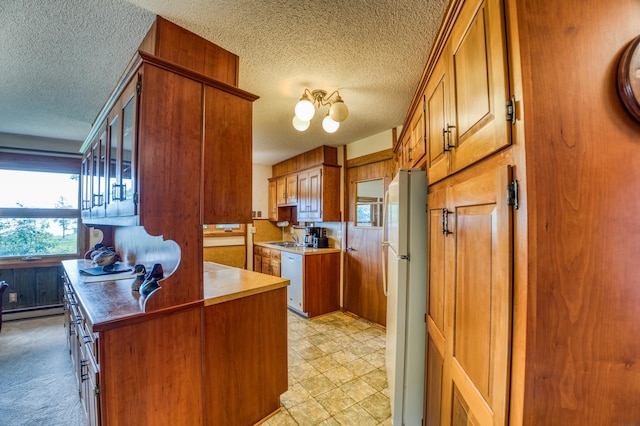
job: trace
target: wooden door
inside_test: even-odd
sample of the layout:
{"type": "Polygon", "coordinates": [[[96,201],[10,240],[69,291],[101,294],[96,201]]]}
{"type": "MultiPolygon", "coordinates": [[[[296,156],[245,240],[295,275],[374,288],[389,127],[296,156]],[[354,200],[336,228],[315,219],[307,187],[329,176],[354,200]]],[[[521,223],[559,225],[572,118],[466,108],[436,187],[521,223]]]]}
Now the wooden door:
{"type": "Polygon", "coordinates": [[[506,56],[506,48],[502,0],[483,0],[474,2],[465,2],[463,8],[450,36],[452,55],[449,67],[449,74],[453,80],[455,112],[455,123],[451,123],[451,139],[454,143],[452,159],[452,172],[457,171],[485,157],[510,143],[510,123],[507,119],[506,106],[509,94],[506,56]]]}
{"type": "MultiPolygon", "coordinates": [[[[512,303],[512,209],[507,204],[506,186],[509,181],[510,168],[504,167],[454,185],[448,189],[447,208],[451,213],[447,221],[449,234],[444,237],[445,266],[444,273],[444,322],[445,354],[443,362],[443,425],[506,425],[509,402],[509,386],[512,303]]],[[[429,335],[437,348],[437,331],[429,335]]],[[[436,268],[431,276],[436,283],[440,281],[436,268]]],[[[432,249],[438,245],[437,239],[433,239],[432,249]]]]}
{"type": "Polygon", "coordinates": [[[394,170],[394,165],[391,149],[377,161],[369,163],[363,163],[352,160],[354,165],[347,164],[347,176],[346,207],[347,228],[345,268],[344,309],[368,320],[384,326],[386,322],[387,301],[383,291],[382,268],[382,252],[381,248],[382,234],[381,221],[379,226],[358,226],[355,221],[356,199],[356,186],[358,182],[367,182],[377,180],[382,180],[383,192],[387,190],[388,186],[392,179],[394,170]]]}

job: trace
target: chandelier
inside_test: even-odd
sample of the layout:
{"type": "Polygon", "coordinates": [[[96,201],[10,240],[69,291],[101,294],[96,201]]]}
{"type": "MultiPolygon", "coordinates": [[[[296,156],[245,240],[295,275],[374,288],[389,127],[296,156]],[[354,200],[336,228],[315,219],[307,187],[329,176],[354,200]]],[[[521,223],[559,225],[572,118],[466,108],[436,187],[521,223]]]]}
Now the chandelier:
{"type": "Polygon", "coordinates": [[[304,131],[308,129],[310,124],[310,120],[314,117],[316,108],[318,108],[329,105],[329,109],[323,120],[322,125],[323,129],[329,133],[333,133],[338,130],[340,123],[348,117],[349,112],[347,107],[340,96],[337,90],[327,96],[327,91],[320,89],[310,90],[307,87],[295,107],[295,115],[293,119],[293,127],[299,131],[304,131]],[[335,94],[335,98],[332,102],[332,100],[335,94]]]}

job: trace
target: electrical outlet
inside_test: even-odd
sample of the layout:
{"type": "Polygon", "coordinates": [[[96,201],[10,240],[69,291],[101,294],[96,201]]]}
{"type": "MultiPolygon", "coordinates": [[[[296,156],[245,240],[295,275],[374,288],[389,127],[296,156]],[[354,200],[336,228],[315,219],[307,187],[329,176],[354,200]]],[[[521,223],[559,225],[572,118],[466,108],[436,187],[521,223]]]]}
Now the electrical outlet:
{"type": "Polygon", "coordinates": [[[9,303],[17,303],[17,293],[9,293],[9,303]]]}

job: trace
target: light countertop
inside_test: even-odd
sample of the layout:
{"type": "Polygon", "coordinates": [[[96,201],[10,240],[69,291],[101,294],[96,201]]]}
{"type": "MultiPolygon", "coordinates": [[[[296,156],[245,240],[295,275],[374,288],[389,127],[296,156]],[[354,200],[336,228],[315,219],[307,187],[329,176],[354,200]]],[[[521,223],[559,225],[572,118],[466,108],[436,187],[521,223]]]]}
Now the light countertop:
{"type": "Polygon", "coordinates": [[[277,242],[254,242],[254,246],[255,245],[267,248],[306,255],[311,255],[331,253],[338,253],[342,251],[338,248],[324,248],[302,247],[284,247],[274,244],[272,244],[277,242]]]}
{"type": "MultiPolygon", "coordinates": [[[[66,272],[73,286],[74,291],[95,331],[132,318],[147,315],[143,309],[139,293],[130,289],[135,278],[127,273],[95,277],[86,276],[80,273],[80,269],[95,266],[90,260],[75,259],[62,261],[66,272]]],[[[210,262],[204,262],[203,275],[203,299],[192,303],[202,303],[206,306],[212,305],[277,289],[288,286],[290,280],[210,262]]]]}
{"type": "Polygon", "coordinates": [[[204,262],[204,298],[205,306],[212,305],[280,288],[289,285],[289,279],[282,278],[209,262],[204,262]]]}

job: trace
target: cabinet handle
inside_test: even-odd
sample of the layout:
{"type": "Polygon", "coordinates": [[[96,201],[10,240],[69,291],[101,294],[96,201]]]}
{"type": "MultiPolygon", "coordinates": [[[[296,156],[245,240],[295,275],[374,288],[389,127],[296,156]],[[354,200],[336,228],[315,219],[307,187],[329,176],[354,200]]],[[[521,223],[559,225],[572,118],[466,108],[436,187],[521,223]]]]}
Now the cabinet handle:
{"type": "Polygon", "coordinates": [[[412,157],[411,156],[413,150],[410,146],[410,148],[408,148],[408,159],[406,159],[410,162],[412,161],[412,157]]]}
{"type": "Polygon", "coordinates": [[[443,152],[451,151],[452,148],[456,148],[454,147],[456,146],[451,144],[451,133],[454,128],[455,130],[455,126],[454,126],[447,124],[446,128],[443,129],[442,134],[443,152]]]}
{"type": "Polygon", "coordinates": [[[88,362],[84,359],[82,359],[80,364],[81,376],[81,382],[85,382],[89,377],[87,370],[88,362]]]}
{"type": "Polygon", "coordinates": [[[93,194],[93,206],[97,206],[98,207],[102,206],[104,203],[103,198],[103,194],[93,194]]]}
{"type": "Polygon", "coordinates": [[[112,187],[112,201],[124,201],[125,199],[124,195],[126,192],[126,184],[113,184],[112,187]]]}
{"type": "Polygon", "coordinates": [[[453,234],[453,232],[449,231],[448,226],[448,215],[454,213],[443,207],[442,212],[442,231],[445,236],[445,237],[451,234],[453,234]]]}

